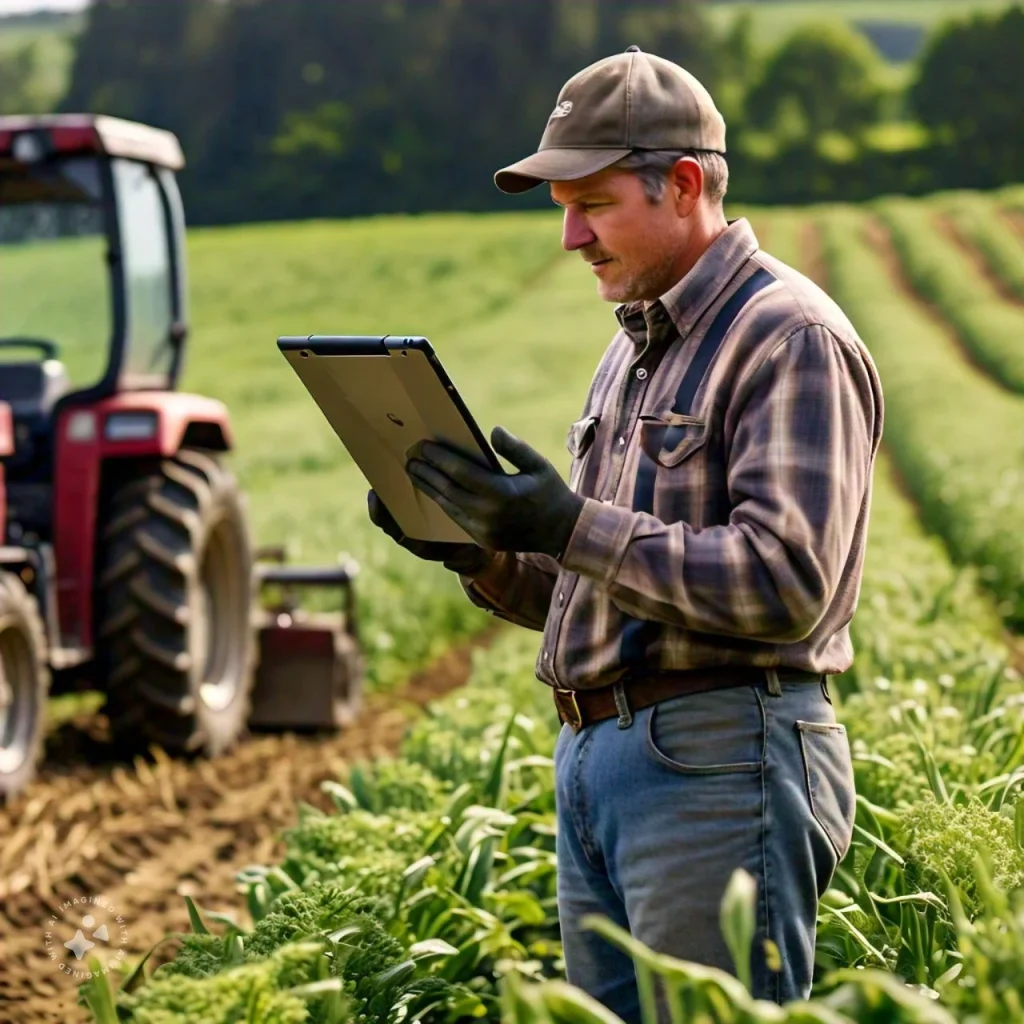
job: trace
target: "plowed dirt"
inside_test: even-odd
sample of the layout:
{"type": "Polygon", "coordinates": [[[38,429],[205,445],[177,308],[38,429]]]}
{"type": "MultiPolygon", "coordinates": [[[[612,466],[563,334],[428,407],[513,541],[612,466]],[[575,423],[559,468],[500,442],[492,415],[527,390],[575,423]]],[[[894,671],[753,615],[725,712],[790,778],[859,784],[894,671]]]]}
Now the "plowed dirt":
{"type": "MultiPolygon", "coordinates": [[[[278,833],[295,822],[297,800],[327,809],[331,806],[318,787],[323,780],[343,776],[351,762],[396,752],[413,711],[466,683],[473,650],[493,643],[496,627],[466,644],[452,649],[395,695],[368,698],[356,725],[337,735],[314,737],[292,734],[252,736],[223,757],[189,762],[170,758],[160,750],[129,763],[112,762],[101,714],[65,725],[49,739],[46,762],[37,780],[21,798],[0,811],[0,1022],[18,1024],[65,1024],[92,1019],[77,1003],[77,980],[62,971],[47,947],[56,947],[71,968],[76,962],[73,953],[47,937],[48,921],[57,914],[70,940],[81,914],[76,907],[62,910],[63,901],[103,896],[125,923],[117,944],[133,962],[167,933],[190,930],[184,895],[191,895],[203,910],[225,912],[248,924],[243,900],[235,888],[234,874],[246,865],[275,863],[284,849],[278,833]]],[[[151,966],[172,956],[174,940],[161,947],[151,966]]]]}

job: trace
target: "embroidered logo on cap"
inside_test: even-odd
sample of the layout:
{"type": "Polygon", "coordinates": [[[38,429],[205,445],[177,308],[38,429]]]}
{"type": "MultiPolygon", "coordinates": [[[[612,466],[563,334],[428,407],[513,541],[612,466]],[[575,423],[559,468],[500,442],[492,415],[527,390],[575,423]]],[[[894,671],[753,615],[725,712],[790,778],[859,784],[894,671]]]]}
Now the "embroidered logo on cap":
{"type": "Polygon", "coordinates": [[[564,101],[558,104],[548,119],[560,118],[568,116],[574,107],[572,101],[564,101]]]}

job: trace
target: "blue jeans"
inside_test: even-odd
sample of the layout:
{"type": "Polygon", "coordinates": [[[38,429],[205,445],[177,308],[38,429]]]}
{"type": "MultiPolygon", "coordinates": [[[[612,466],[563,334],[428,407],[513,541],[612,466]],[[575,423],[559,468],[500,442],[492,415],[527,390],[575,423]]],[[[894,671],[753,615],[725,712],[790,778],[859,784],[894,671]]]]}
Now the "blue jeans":
{"type": "Polygon", "coordinates": [[[674,698],[634,713],[631,726],[622,729],[614,717],[574,732],[564,724],[554,750],[557,821],[558,904],[568,979],[631,1024],[641,1020],[633,961],[601,938],[579,926],[584,914],[603,914],[657,952],[736,972],[718,924],[721,899],[733,870],[743,866],[757,882],[757,931],[751,955],[754,996],[779,1002],[808,997],[812,978],[817,904],[851,842],[855,804],[851,757],[845,728],[838,724],[824,684],[783,682],[781,697],[750,686],[674,698]],[[772,971],[764,955],[764,939],[773,939],[781,955],[781,971],[772,971]]]}

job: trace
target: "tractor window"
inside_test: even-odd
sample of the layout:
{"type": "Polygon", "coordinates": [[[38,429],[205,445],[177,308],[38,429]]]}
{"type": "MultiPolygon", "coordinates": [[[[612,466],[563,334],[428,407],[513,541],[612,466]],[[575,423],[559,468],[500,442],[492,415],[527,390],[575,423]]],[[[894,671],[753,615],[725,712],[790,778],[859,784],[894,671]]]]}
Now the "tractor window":
{"type": "Polygon", "coordinates": [[[118,197],[127,309],[127,347],[121,372],[128,386],[160,386],[165,382],[172,366],[174,354],[171,333],[174,318],[172,298],[173,292],[170,242],[165,207],[158,180],[148,165],[120,159],[113,162],[114,179],[118,197]]]}
{"type": "Polygon", "coordinates": [[[61,389],[87,388],[101,381],[108,363],[112,321],[106,230],[97,162],[92,158],[70,158],[29,165],[0,160],[0,365],[42,359],[40,347],[15,345],[18,338],[50,342],[61,368],[51,367],[63,382],[61,389]]]}

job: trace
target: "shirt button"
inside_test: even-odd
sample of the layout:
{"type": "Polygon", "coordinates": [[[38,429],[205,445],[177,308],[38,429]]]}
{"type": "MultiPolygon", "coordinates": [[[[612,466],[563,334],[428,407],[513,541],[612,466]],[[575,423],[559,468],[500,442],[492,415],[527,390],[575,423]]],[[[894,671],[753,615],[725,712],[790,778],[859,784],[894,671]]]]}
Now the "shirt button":
{"type": "Polygon", "coordinates": [[[558,602],[561,606],[564,602],[564,592],[559,592],[558,597],[558,602]]]}
{"type": "Polygon", "coordinates": [[[621,446],[625,446],[626,442],[625,438],[621,436],[618,440],[618,444],[621,448],[621,446]]]}
{"type": "Polygon", "coordinates": [[[646,379],[648,375],[648,371],[642,367],[637,369],[636,374],[637,379],[641,380],[641,381],[646,379]]]}
{"type": "Polygon", "coordinates": [[[545,662],[549,660],[549,654],[546,650],[543,654],[543,658],[545,662]]]}

